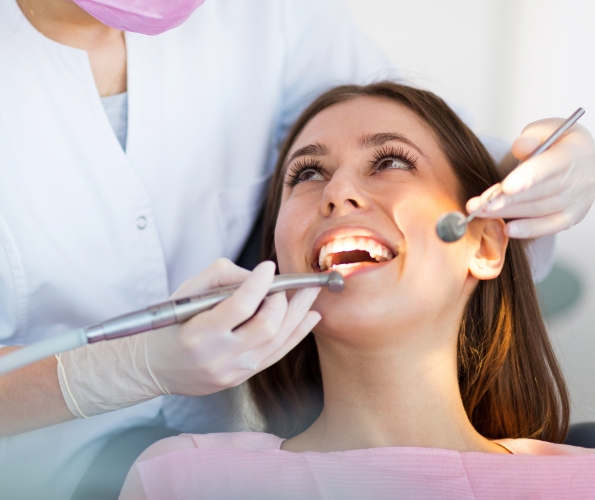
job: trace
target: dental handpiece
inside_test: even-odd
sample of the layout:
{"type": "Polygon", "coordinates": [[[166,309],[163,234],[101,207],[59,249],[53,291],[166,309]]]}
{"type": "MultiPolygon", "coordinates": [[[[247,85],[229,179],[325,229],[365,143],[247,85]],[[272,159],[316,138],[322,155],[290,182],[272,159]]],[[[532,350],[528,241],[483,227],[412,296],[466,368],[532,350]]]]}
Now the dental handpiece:
{"type": "MultiPolygon", "coordinates": [[[[241,284],[237,284],[210,290],[194,296],[168,301],[82,328],[71,331],[33,344],[0,357],[0,376],[44,358],[88,344],[130,336],[176,324],[183,323],[198,314],[212,308],[230,296],[241,284]]],[[[344,287],[344,278],[338,271],[327,273],[288,274],[276,276],[266,296],[279,292],[310,287],[324,287],[334,293],[341,292],[344,287]]]]}
{"type": "MultiPolygon", "coordinates": [[[[195,315],[210,309],[230,296],[239,286],[239,284],[214,289],[195,296],[164,302],[139,311],[130,313],[99,323],[84,328],[88,344],[104,340],[111,340],[165,327],[178,323],[183,323],[195,315]]],[[[327,274],[289,274],[276,276],[273,283],[269,289],[268,295],[288,290],[312,287],[325,287],[332,292],[341,292],[344,287],[344,277],[338,272],[334,271],[327,274]]]]}
{"type": "MultiPolygon", "coordinates": [[[[460,212],[455,211],[444,213],[437,222],[436,231],[440,239],[446,242],[454,242],[459,240],[466,232],[469,222],[475,218],[478,214],[496,198],[502,194],[502,183],[498,183],[493,191],[482,205],[470,214],[466,216],[460,212]]],[[[524,161],[526,161],[544,152],[560,138],[585,112],[583,108],[578,108],[575,112],[556,129],[548,138],[548,139],[535,149],[524,161]]]]}

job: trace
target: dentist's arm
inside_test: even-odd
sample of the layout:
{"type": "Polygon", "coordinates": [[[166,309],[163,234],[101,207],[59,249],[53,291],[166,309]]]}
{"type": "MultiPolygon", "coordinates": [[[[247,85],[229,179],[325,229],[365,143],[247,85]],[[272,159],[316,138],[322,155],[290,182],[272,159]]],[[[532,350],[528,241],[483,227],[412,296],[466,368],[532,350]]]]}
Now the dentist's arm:
{"type": "MultiPolygon", "coordinates": [[[[52,357],[0,378],[0,435],[5,436],[21,433],[65,421],[76,416],[82,418],[130,406],[164,394],[204,395],[237,385],[282,357],[306,336],[319,320],[321,315],[309,310],[320,289],[299,289],[289,301],[283,293],[265,297],[274,276],[274,263],[262,263],[251,273],[222,258],[199,275],[182,285],[173,297],[192,295],[211,288],[243,282],[230,298],[181,325],[113,341],[92,344],[61,355],[63,370],[52,357]]],[[[0,353],[12,349],[4,348],[0,353]]]]}
{"type": "MultiPolygon", "coordinates": [[[[0,377],[0,437],[13,435],[62,422],[75,418],[68,408],[62,395],[56,371],[57,362],[55,357],[50,357],[4,376],[0,377]]],[[[5,355],[21,347],[5,347],[0,349],[0,356],[5,355]]]]}
{"type": "MultiPolygon", "coordinates": [[[[511,154],[504,161],[502,167],[507,171],[511,171],[502,184],[504,194],[487,207],[479,216],[514,219],[506,224],[506,232],[510,237],[527,239],[550,235],[568,229],[582,220],[588,212],[595,198],[595,146],[592,135],[581,124],[576,124],[548,150],[514,169],[518,161],[526,158],[562,123],[563,119],[554,118],[537,121],[526,127],[519,138],[513,143],[511,154]]],[[[489,195],[489,190],[484,193],[468,201],[466,208],[469,213],[478,208],[489,195]]]]}

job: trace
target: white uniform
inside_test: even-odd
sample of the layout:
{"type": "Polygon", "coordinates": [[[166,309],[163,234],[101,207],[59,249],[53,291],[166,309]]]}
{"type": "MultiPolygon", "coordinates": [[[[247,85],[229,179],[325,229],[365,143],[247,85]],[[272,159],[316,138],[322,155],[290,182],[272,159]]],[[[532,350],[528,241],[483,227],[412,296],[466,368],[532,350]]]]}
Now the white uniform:
{"type": "MultiPolygon", "coordinates": [[[[221,256],[236,258],[254,221],[274,159],[270,152],[304,105],[325,88],[343,82],[366,82],[390,76],[390,65],[378,50],[356,32],[343,6],[332,0],[211,0],[198,9],[182,27],[155,37],[127,33],[128,69],[128,128],[126,153],[121,148],[101,105],[86,52],[53,42],[35,30],[22,15],[15,0],[0,0],[0,344],[26,344],[163,300],[182,283],[221,256]]],[[[129,427],[154,422],[162,407],[162,398],[129,409],[84,420],[78,420],[0,440],[0,498],[68,498],[97,451],[112,434],[129,427]]],[[[209,403],[209,420],[217,420],[216,407],[209,403]]]]}
{"type": "MultiPolygon", "coordinates": [[[[97,92],[86,52],[52,42],[34,29],[21,14],[15,0],[0,0],[0,344],[25,344],[164,300],[183,282],[221,256],[236,258],[253,223],[274,161],[273,148],[304,105],[327,87],[341,83],[364,83],[392,76],[390,62],[356,31],[343,6],[334,0],[212,0],[204,4],[182,27],[155,37],[127,33],[128,69],[128,126],[125,153],[113,132],[97,92]]],[[[161,412],[163,397],[128,409],[83,420],[76,420],[10,438],[0,439],[0,498],[68,498],[100,447],[114,434],[131,426],[152,424],[161,412]]],[[[199,400],[199,406],[178,416],[196,414],[195,431],[227,419],[225,399],[214,397],[199,400]]]]}

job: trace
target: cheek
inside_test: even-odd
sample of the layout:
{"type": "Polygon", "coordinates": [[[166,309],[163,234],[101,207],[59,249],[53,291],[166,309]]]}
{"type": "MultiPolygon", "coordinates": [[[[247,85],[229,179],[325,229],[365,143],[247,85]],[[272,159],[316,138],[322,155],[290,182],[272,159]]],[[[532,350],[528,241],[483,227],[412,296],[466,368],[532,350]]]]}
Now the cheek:
{"type": "Polygon", "coordinates": [[[311,216],[306,207],[294,202],[290,199],[282,204],[277,220],[275,231],[275,244],[280,273],[284,274],[298,272],[307,272],[312,270],[308,268],[306,269],[310,249],[306,247],[306,242],[308,230],[311,226],[311,216]]]}
{"type": "Polygon", "coordinates": [[[434,197],[427,199],[427,203],[409,205],[408,210],[401,208],[395,212],[395,218],[402,229],[406,243],[405,262],[403,278],[409,285],[411,290],[415,290],[418,299],[425,298],[425,301],[434,301],[442,303],[450,303],[463,291],[468,275],[469,249],[464,239],[454,243],[445,243],[439,239],[436,233],[436,222],[441,214],[456,207],[450,199],[441,200],[434,197]]]}
{"type": "Polygon", "coordinates": [[[288,230],[288,225],[286,220],[287,211],[281,209],[277,221],[275,231],[275,245],[279,269],[279,273],[288,273],[287,269],[289,264],[288,260],[292,257],[287,250],[292,249],[292,240],[294,236],[291,231],[288,230]]]}

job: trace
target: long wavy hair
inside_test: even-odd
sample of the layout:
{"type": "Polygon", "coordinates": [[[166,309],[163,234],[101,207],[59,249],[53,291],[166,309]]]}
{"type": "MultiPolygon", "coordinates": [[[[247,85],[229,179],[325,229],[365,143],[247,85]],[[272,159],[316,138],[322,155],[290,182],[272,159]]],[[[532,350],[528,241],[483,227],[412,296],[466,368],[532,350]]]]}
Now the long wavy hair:
{"type": "MultiPolygon", "coordinates": [[[[567,389],[542,319],[527,258],[522,242],[510,239],[501,273],[496,279],[480,281],[470,298],[460,322],[458,338],[458,381],[464,407],[471,423],[480,434],[489,439],[514,438],[532,438],[561,443],[566,437],[569,419],[569,405],[567,389]]],[[[454,172],[458,181],[458,201],[463,208],[466,201],[501,180],[493,160],[477,137],[441,99],[430,92],[391,82],[381,82],[365,86],[346,85],[335,88],[318,97],[303,113],[289,132],[282,147],[272,180],[265,215],[263,257],[275,261],[274,232],[280,206],[286,157],[296,138],[313,117],[332,105],[362,96],[379,97],[399,103],[415,113],[431,130],[454,172]]],[[[293,437],[308,428],[320,414],[324,400],[322,378],[315,338],[311,333],[281,360],[250,379],[249,384],[254,401],[266,424],[267,431],[285,438],[293,437]]]]}

